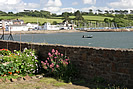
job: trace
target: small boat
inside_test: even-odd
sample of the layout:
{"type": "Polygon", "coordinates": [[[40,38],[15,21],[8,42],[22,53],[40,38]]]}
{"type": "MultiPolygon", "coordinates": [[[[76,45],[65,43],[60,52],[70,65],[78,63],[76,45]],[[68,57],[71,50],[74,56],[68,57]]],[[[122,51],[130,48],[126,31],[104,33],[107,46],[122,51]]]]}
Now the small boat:
{"type": "Polygon", "coordinates": [[[93,38],[93,35],[84,36],[83,34],[82,38],[93,38]]]}

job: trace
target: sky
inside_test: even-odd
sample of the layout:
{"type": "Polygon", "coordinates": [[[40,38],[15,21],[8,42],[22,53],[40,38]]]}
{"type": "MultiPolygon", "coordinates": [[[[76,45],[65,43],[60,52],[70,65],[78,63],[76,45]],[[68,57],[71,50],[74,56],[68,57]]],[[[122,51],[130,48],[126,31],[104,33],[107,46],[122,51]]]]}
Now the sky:
{"type": "Polygon", "coordinates": [[[60,14],[63,12],[74,12],[78,10],[88,12],[90,8],[91,9],[95,11],[95,10],[99,9],[104,11],[105,10],[121,10],[119,9],[126,10],[124,9],[128,10],[133,9],[133,0],[0,0],[0,10],[7,12],[14,12],[14,13],[18,12],[22,12],[24,10],[44,10],[49,11],[53,13],[60,14]]]}

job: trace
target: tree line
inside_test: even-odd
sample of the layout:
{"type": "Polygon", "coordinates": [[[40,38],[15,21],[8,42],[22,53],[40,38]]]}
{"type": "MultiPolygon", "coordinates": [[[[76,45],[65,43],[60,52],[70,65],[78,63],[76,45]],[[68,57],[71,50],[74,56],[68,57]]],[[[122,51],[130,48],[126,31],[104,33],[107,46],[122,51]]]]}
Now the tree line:
{"type": "MultiPolygon", "coordinates": [[[[22,12],[15,13],[11,12],[8,12],[0,11],[0,16],[27,16],[36,17],[49,18],[62,17],[63,20],[64,18],[64,22],[67,21],[70,23],[75,23],[77,26],[80,22],[80,24],[87,23],[91,22],[83,18],[84,15],[93,16],[98,16],[111,17],[114,19],[110,19],[106,18],[105,17],[104,22],[108,24],[113,22],[113,23],[117,24],[117,27],[124,27],[130,25],[128,26],[132,26],[133,24],[133,10],[130,10],[130,14],[127,10],[105,10],[104,13],[101,13],[104,11],[99,10],[101,9],[96,10],[97,12],[98,13],[94,13],[92,9],[88,10],[90,11],[84,12],[78,10],[75,12],[74,13],[70,12],[64,12],[60,15],[55,14],[48,11],[40,10],[41,11],[36,10],[32,11],[34,10],[25,10],[22,12]],[[68,16],[75,16],[75,18],[71,18],[68,16]]],[[[55,22],[54,20],[53,24],[57,24],[56,20],[55,22]]],[[[97,24],[100,21],[96,21],[97,24]]]]}

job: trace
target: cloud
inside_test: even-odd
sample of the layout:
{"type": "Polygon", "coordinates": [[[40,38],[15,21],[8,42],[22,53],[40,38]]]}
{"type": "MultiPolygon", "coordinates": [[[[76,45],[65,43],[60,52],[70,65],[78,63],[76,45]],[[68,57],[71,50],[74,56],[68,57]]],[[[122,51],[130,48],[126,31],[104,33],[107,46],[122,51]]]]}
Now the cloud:
{"type": "Polygon", "coordinates": [[[99,13],[97,11],[98,9],[104,12],[106,10],[115,10],[112,8],[104,7],[100,7],[90,6],[92,7],[81,8],[80,10],[84,12],[89,12],[90,9],[94,10],[93,11],[93,13],[99,13]]]}
{"type": "Polygon", "coordinates": [[[40,7],[40,5],[35,3],[25,3],[21,0],[1,0],[0,3],[0,10],[10,12],[8,11],[16,12],[20,12],[24,10],[25,9],[35,9],[40,7]]]}
{"type": "Polygon", "coordinates": [[[43,0],[45,1],[41,0],[40,1],[41,4],[42,2],[41,6],[43,9],[44,10],[49,11],[53,13],[57,13],[61,10],[60,6],[61,8],[62,4],[61,0],[43,0]]]}
{"type": "Polygon", "coordinates": [[[78,2],[73,2],[72,5],[78,5],[78,2]]]}
{"type": "Polygon", "coordinates": [[[82,0],[84,4],[96,4],[96,0],[82,0]]]}
{"type": "Polygon", "coordinates": [[[59,0],[49,0],[46,4],[47,7],[58,7],[62,6],[62,2],[59,0]]]}
{"type": "Polygon", "coordinates": [[[133,0],[120,0],[120,1],[108,3],[109,6],[114,8],[121,9],[132,9],[133,7],[133,0]]]}

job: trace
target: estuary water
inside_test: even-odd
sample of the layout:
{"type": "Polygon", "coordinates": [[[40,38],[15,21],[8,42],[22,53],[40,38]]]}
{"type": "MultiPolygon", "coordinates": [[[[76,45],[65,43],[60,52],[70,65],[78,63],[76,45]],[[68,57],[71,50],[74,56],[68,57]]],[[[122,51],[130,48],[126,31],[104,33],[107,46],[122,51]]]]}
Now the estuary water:
{"type": "MultiPolygon", "coordinates": [[[[79,32],[75,33],[58,33],[42,34],[21,34],[21,41],[24,42],[31,42],[40,43],[57,44],[69,45],[84,46],[90,46],[97,47],[114,48],[133,48],[133,32],[79,32]],[[84,36],[93,35],[93,38],[82,38],[83,34],[84,36]]],[[[20,36],[18,33],[17,35],[13,35],[14,40],[16,41],[20,41],[20,36]]],[[[8,35],[7,36],[6,34],[5,39],[7,39],[8,35]]]]}

